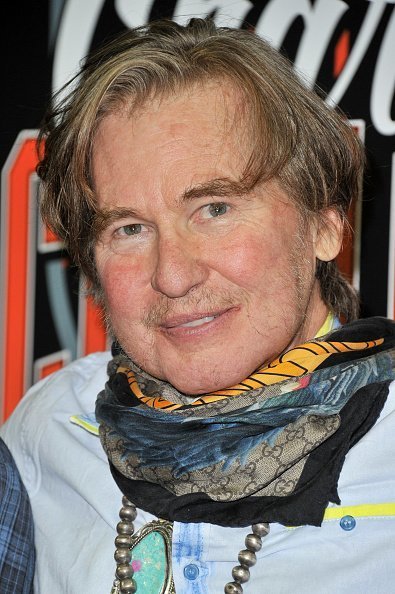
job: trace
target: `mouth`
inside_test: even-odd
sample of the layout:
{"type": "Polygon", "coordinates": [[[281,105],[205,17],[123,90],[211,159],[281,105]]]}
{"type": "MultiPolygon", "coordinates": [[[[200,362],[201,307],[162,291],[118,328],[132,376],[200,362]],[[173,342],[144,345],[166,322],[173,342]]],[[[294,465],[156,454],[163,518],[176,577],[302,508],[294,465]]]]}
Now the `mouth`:
{"type": "Polygon", "coordinates": [[[178,316],[173,316],[165,320],[160,326],[163,331],[170,334],[181,334],[195,332],[214,326],[231,312],[239,308],[231,307],[215,312],[202,312],[178,316]]]}
{"type": "Polygon", "coordinates": [[[219,316],[216,315],[214,316],[207,316],[190,321],[179,325],[179,327],[183,328],[193,327],[197,327],[206,323],[208,323],[215,319],[215,318],[219,316]]]}

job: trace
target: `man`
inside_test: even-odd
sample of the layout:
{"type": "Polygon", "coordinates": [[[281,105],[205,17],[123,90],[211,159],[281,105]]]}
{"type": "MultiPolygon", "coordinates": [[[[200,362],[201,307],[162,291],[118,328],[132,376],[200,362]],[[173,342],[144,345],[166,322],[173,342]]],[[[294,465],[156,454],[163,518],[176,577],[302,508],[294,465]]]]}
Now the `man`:
{"type": "Polygon", "coordinates": [[[393,324],[381,318],[337,326],[356,317],[356,297],[333,263],[341,247],[343,224],[351,200],[358,195],[364,156],[358,140],[346,121],[306,88],[281,56],[252,33],[216,28],[211,21],[194,20],[186,28],[164,21],[126,33],[88,59],[67,97],[54,108],[43,131],[47,147],[38,171],[43,181],[42,213],[48,225],[64,240],[104,310],[115,341],[106,375],[107,354],[96,354],[75,362],[33,388],[3,430],[29,491],[35,517],[39,558],[35,584],[38,592],[167,592],[188,593],[389,592],[393,585],[395,467],[391,383],[394,377],[393,324]]]}

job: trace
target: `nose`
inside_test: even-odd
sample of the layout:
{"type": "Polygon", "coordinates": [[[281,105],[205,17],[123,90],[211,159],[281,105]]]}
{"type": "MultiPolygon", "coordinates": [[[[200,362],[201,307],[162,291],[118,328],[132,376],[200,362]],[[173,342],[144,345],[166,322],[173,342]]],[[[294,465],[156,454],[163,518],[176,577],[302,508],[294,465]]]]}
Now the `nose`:
{"type": "Polygon", "coordinates": [[[176,298],[184,296],[191,290],[204,282],[208,275],[208,270],[201,257],[201,252],[200,247],[184,238],[178,236],[170,238],[162,238],[158,240],[157,255],[157,260],[151,283],[154,290],[163,294],[170,298],[176,298]]]}

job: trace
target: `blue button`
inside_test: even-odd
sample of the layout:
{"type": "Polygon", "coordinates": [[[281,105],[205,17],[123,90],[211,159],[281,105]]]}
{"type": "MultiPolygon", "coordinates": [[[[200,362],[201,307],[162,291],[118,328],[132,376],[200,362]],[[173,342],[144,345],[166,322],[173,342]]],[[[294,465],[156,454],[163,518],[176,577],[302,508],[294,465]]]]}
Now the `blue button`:
{"type": "Polygon", "coordinates": [[[187,565],[186,565],[183,572],[185,577],[189,580],[192,581],[196,579],[199,575],[199,568],[197,565],[193,564],[189,564],[187,565]]]}
{"type": "Polygon", "coordinates": [[[350,531],[354,529],[356,525],[356,521],[354,517],[350,515],[345,515],[347,516],[342,517],[340,521],[340,525],[342,529],[346,531],[350,531]]]}

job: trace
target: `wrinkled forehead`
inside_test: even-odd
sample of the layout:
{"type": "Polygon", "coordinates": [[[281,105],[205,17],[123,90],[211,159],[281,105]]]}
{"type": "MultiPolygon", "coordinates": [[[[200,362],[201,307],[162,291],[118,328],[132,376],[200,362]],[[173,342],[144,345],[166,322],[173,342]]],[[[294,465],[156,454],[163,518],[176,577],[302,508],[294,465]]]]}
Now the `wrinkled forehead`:
{"type": "Polygon", "coordinates": [[[243,92],[228,81],[209,80],[204,82],[199,82],[181,89],[176,93],[163,93],[152,95],[141,103],[135,103],[133,99],[126,101],[105,116],[97,127],[93,144],[93,178],[97,178],[97,174],[103,160],[103,153],[107,154],[107,159],[111,159],[114,151],[123,159],[123,166],[127,166],[126,160],[129,153],[131,166],[143,166],[149,155],[151,167],[158,158],[158,162],[175,157],[188,149],[191,157],[190,167],[198,169],[203,161],[202,156],[208,155],[210,168],[215,169],[215,164],[219,165],[218,176],[221,177],[221,166],[226,165],[233,174],[234,182],[240,178],[248,162],[252,147],[247,102],[243,92]]]}
{"type": "MultiPolygon", "coordinates": [[[[166,172],[166,160],[172,158],[179,148],[184,147],[191,158],[184,169],[184,186],[180,195],[201,184],[213,189],[213,195],[246,194],[253,190],[273,187],[272,182],[286,193],[295,206],[304,214],[298,197],[282,186],[279,174],[284,164],[281,143],[276,140],[255,97],[248,96],[245,90],[232,80],[223,77],[216,79],[200,80],[168,92],[153,92],[142,101],[138,101],[132,95],[107,113],[96,130],[93,146],[93,164],[92,168],[94,193],[107,186],[107,196],[114,193],[109,189],[126,168],[132,169],[134,173],[133,182],[139,179],[144,187],[152,181],[150,171],[160,170],[168,174],[160,177],[161,184],[173,184],[171,172],[166,172]],[[140,175],[143,168],[150,178],[140,175]],[[104,166],[111,161],[111,167],[104,166]]],[[[180,170],[176,168],[172,170],[174,176],[181,177],[180,170]]]]}
{"type": "Polygon", "coordinates": [[[248,135],[253,135],[253,111],[250,98],[238,82],[224,75],[189,81],[184,81],[162,88],[153,83],[151,88],[142,93],[131,92],[118,96],[109,90],[103,98],[97,114],[95,130],[97,132],[103,119],[110,115],[116,114],[136,122],[143,115],[150,112],[157,112],[165,105],[190,104],[191,109],[198,118],[199,112],[195,108],[200,99],[205,98],[200,104],[200,118],[208,117],[224,135],[237,135],[240,140],[246,140],[248,135]]]}

